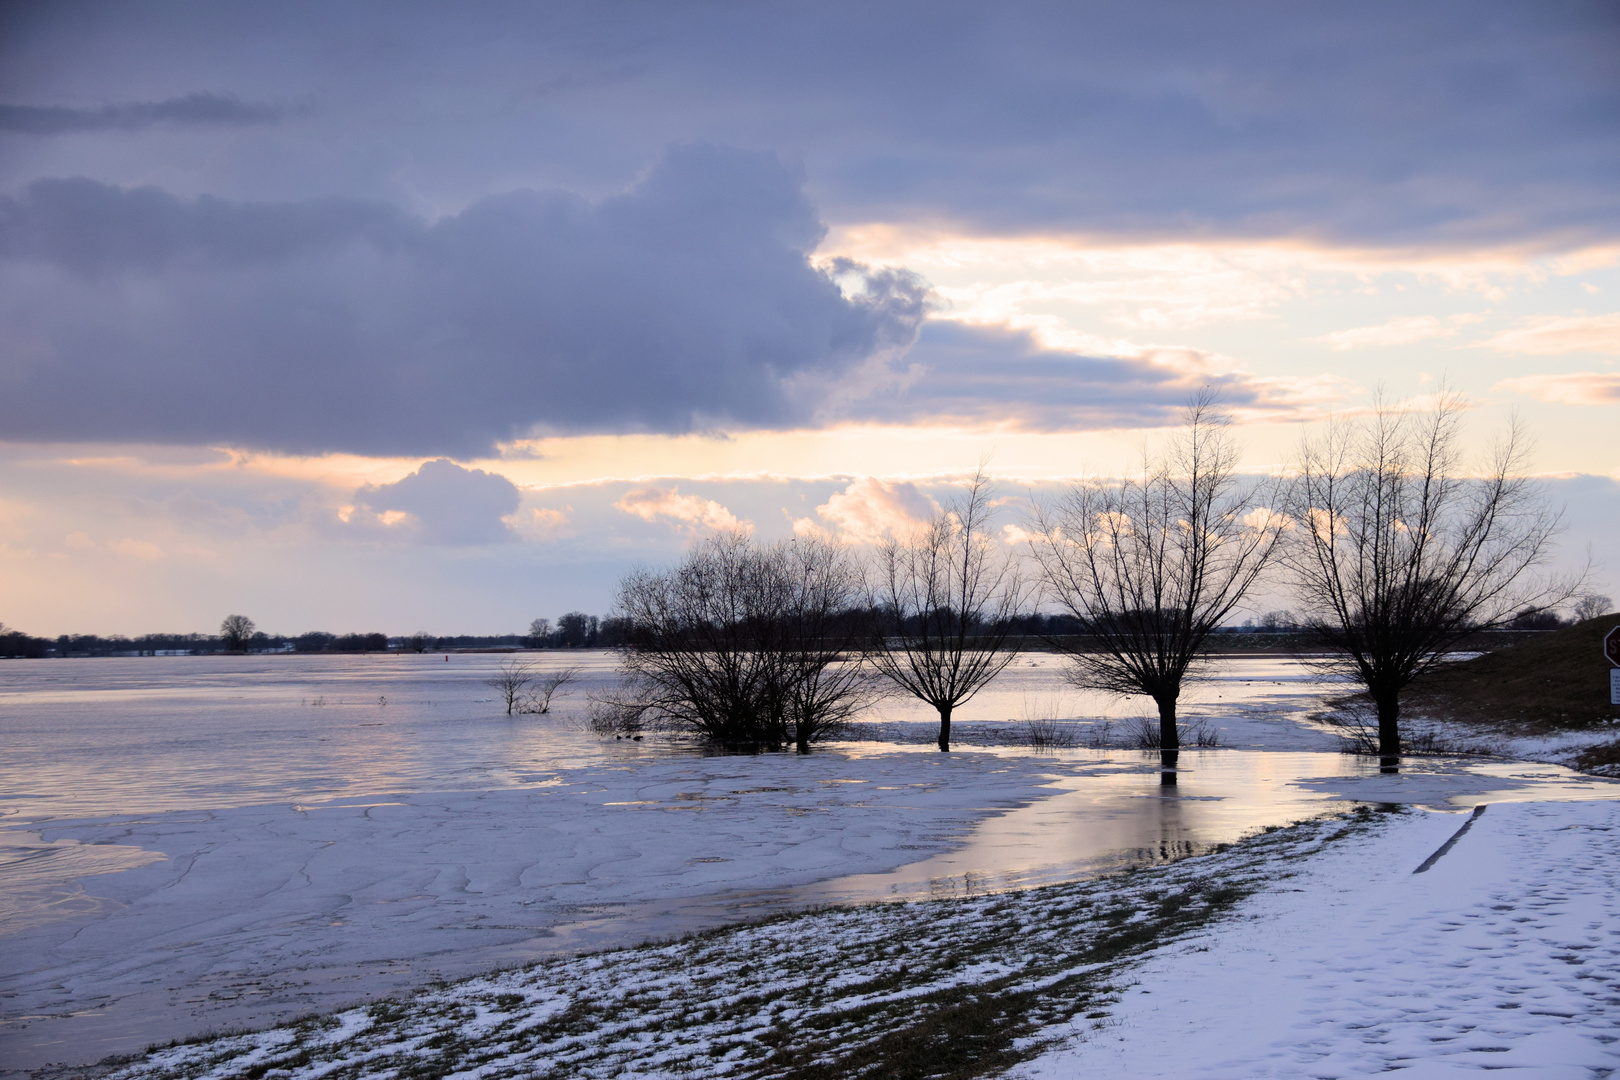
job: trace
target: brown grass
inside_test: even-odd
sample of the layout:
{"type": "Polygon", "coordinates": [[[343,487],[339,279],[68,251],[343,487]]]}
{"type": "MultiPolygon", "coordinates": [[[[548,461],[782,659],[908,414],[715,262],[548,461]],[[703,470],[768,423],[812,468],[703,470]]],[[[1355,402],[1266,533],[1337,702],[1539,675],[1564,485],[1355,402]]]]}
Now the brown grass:
{"type": "Polygon", "coordinates": [[[1576,767],[1582,771],[1620,778],[1620,740],[1608,743],[1592,746],[1582,750],[1576,759],[1576,767]]]}
{"type": "Polygon", "coordinates": [[[1402,702],[1404,711],[1460,722],[1485,725],[1517,734],[1543,734],[1554,731],[1585,730],[1620,718],[1620,706],[1609,705],[1609,664],[1602,652],[1603,637],[1620,622],[1620,615],[1610,614],[1558,631],[1549,632],[1466,661],[1446,665],[1415,683],[1402,702]]]}

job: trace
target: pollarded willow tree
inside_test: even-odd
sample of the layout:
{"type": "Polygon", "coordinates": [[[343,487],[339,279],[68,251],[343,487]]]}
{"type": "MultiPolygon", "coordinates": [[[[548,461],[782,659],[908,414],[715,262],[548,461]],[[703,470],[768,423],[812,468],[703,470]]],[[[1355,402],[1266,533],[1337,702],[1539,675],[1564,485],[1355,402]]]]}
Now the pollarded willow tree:
{"type": "Polygon", "coordinates": [[[1081,640],[1065,648],[1071,662],[1070,679],[1078,687],[1152,698],[1158,708],[1160,749],[1175,752],[1180,744],[1176,707],[1184,684],[1207,657],[1211,634],[1234,612],[1276,552],[1283,525],[1270,484],[1242,485],[1235,475],[1239,451],[1213,395],[1205,391],[1187,405],[1182,430],[1157,457],[1144,453],[1140,474],[1117,483],[1097,481],[1075,484],[1057,506],[1037,509],[1032,546],[1046,596],[1077,617],[1085,627],[1081,640]]]}
{"type": "Polygon", "coordinates": [[[873,666],[900,690],[932,706],[939,714],[938,748],[949,751],[953,711],[971,699],[1017,656],[1008,643],[1014,619],[1020,612],[1026,592],[1015,563],[989,530],[992,487],[982,467],[973,477],[964,496],[905,539],[889,539],[879,550],[874,602],[883,617],[874,634],[870,655],[873,666]]]}
{"type": "Polygon", "coordinates": [[[843,546],[813,537],[762,547],[745,534],[732,531],[700,541],[671,571],[634,571],[620,583],[615,616],[624,620],[625,638],[619,649],[624,682],[608,704],[619,711],[693,731],[716,742],[751,745],[791,743],[801,750],[846,721],[871,696],[872,684],[859,661],[866,633],[861,611],[862,579],[858,566],[843,546]]]}
{"type": "Polygon", "coordinates": [[[1519,614],[1557,608],[1580,590],[1584,574],[1562,579],[1538,572],[1549,559],[1561,519],[1525,472],[1528,448],[1524,430],[1514,421],[1496,444],[1487,463],[1470,473],[1465,468],[1460,443],[1463,402],[1458,394],[1442,390],[1431,410],[1416,412],[1380,401],[1366,421],[1332,424],[1321,437],[1303,443],[1288,513],[1295,523],[1284,558],[1311,630],[1330,651],[1329,666],[1361,686],[1377,710],[1379,753],[1386,771],[1398,768],[1400,751],[1400,692],[1475,632],[1502,625],[1519,614]]]}

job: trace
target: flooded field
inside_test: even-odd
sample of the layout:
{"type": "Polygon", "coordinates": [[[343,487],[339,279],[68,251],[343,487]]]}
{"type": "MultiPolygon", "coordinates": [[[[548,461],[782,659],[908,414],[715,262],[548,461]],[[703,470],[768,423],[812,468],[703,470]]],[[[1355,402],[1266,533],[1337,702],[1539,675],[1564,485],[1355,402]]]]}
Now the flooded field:
{"type": "Polygon", "coordinates": [[[1057,716],[1090,730],[1142,716],[1141,706],[1068,691],[1055,657],[1027,657],[959,713],[964,743],[949,756],[934,751],[928,710],[893,700],[873,708],[867,739],[831,743],[808,754],[711,755],[684,739],[604,740],[584,728],[585,694],[613,676],[608,654],[542,654],[540,666],[578,665],[579,678],[548,716],[507,716],[485,683],[503,656],[158,658],[0,663],[0,916],[0,1049],[8,1062],[82,1061],[212,1027],[257,1024],[561,950],[630,942],[810,904],[951,895],[1041,884],[1199,852],[1257,830],[1360,802],[1416,804],[1443,813],[1487,800],[1614,797],[1617,785],[1542,766],[1460,759],[1415,759],[1400,776],[1383,776],[1309,720],[1322,689],[1287,659],[1239,659],[1190,693],[1181,713],[1218,731],[1220,747],[1182,752],[1170,787],[1157,756],[1121,746],[1039,752],[1016,744],[1026,717],[1057,716]]]}
{"type": "MultiPolygon", "coordinates": [[[[577,667],[579,675],[548,717],[505,717],[485,681],[506,658],[500,655],[436,655],[200,657],[19,661],[0,662],[0,723],[8,748],[0,766],[0,798],[9,817],[179,809],[398,790],[453,790],[523,786],[584,763],[628,762],[695,748],[608,745],[582,731],[585,697],[613,678],[610,653],[538,653],[537,668],[577,667]]],[[[1316,698],[1305,671],[1287,659],[1254,659],[1229,665],[1215,678],[1190,688],[1182,710],[1188,716],[1227,717],[1227,746],[1298,745],[1304,737],[1317,749],[1335,749],[1337,741],[1321,732],[1311,741],[1295,723],[1271,728],[1254,720],[1297,718],[1316,698]]],[[[1022,659],[956,714],[959,722],[1021,722],[1032,709],[1094,720],[1125,720],[1146,714],[1140,702],[1077,693],[1067,687],[1057,658],[1042,654],[1022,659]]],[[[892,698],[875,706],[864,720],[927,723],[932,713],[919,703],[892,698]]]]}

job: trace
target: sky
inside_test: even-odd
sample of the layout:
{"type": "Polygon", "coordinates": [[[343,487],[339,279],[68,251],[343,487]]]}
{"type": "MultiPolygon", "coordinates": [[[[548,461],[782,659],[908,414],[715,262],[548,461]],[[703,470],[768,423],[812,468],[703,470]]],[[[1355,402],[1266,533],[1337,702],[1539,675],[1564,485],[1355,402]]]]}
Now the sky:
{"type": "Polygon", "coordinates": [[[1376,400],[1420,404],[1444,385],[1465,397],[1474,454],[1516,417],[1535,439],[1532,467],[1567,514],[1564,561],[1594,557],[1599,591],[1620,592],[1620,26],[1613,3],[713,3],[56,3],[0,7],[0,622],[38,634],[211,630],[234,611],[275,632],[506,633],[574,608],[605,614],[628,567],[666,564],[710,529],[744,526],[768,541],[815,528],[865,544],[935,510],[983,460],[1005,497],[1003,528],[1079,477],[1117,475],[1172,430],[1189,395],[1213,387],[1232,416],[1250,475],[1286,471],[1303,436],[1376,400]]]}

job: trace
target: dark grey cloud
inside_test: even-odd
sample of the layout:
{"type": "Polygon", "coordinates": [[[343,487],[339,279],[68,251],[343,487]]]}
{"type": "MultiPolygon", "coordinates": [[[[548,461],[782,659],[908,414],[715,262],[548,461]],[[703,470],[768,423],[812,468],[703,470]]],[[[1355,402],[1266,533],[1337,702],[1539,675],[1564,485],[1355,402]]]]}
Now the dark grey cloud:
{"type": "Polygon", "coordinates": [[[36,180],[19,199],[0,195],[0,257],[56,265],[88,279],[117,274],[160,274],[190,268],[236,269],[271,266],[330,253],[346,244],[358,243],[390,251],[420,237],[421,226],[393,207],[354,200],[328,199],[303,203],[241,204],[206,196],[187,201],[152,187],[124,189],[81,178],[36,180]]]}
{"type": "Polygon", "coordinates": [[[1226,407],[1275,408],[1262,386],[1241,375],[1212,375],[1198,371],[1197,358],[1182,350],[1165,350],[1165,355],[1136,358],[1098,357],[1044,347],[1028,331],[939,320],[927,323],[913,349],[893,367],[911,369],[903,387],[880,389],[844,408],[848,417],[869,420],[912,420],[924,418],[992,427],[1004,426],[1033,431],[1067,431],[1162,426],[1178,422],[1190,392],[1205,385],[1218,390],[1226,407]]]}
{"type": "Polygon", "coordinates": [[[411,515],[413,535],[425,542],[456,546],[509,541],[516,538],[502,519],[516,511],[520,502],[520,490],[507,478],[481,470],[464,468],[444,458],[423,463],[418,470],[394,483],[361,487],[354,495],[355,505],[379,517],[394,511],[411,515]]]}
{"type": "MultiPolygon", "coordinates": [[[[165,99],[179,86],[218,86],[251,101],[320,98],[322,115],[293,130],[235,131],[229,147],[200,133],[190,151],[166,137],[145,156],[125,141],[77,172],[126,181],[180,166],[217,194],[277,190],[378,195],[400,183],[459,206],[489,191],[491,176],[543,177],[579,190],[614,190],[666,143],[707,139],[802,156],[822,209],[833,221],[949,221],[969,228],[1051,230],[1135,236],[1311,236],[1339,242],[1462,247],[1505,242],[1557,246],[1615,236],[1620,220],[1620,9],[1610,0],[1369,0],[1354,4],[1181,0],[1128,4],[946,0],[755,4],[575,1],[447,7],[373,4],[35,4],[0,27],[0,96],[8,100],[165,99]]],[[[32,140],[9,148],[0,187],[51,174],[61,141],[32,140]]]]}
{"type": "Polygon", "coordinates": [[[910,343],[930,303],[924,283],[905,272],[812,266],[809,257],[824,229],[796,174],[771,155],[693,144],[673,150],[630,191],[594,202],[567,191],[518,191],[479,200],[460,213],[427,224],[383,204],[348,200],[251,205],[77,180],[43,180],[0,202],[0,424],[9,439],[220,443],[292,451],[467,455],[528,431],[681,431],[794,424],[812,415],[820,388],[910,343]]]}
{"type": "Polygon", "coordinates": [[[0,131],[44,135],[100,131],[133,131],[160,125],[248,127],[273,126],[304,109],[293,110],[266,104],[245,102],[233,96],[198,92],[161,101],[111,104],[95,108],[25,105],[0,103],[0,131]]]}

